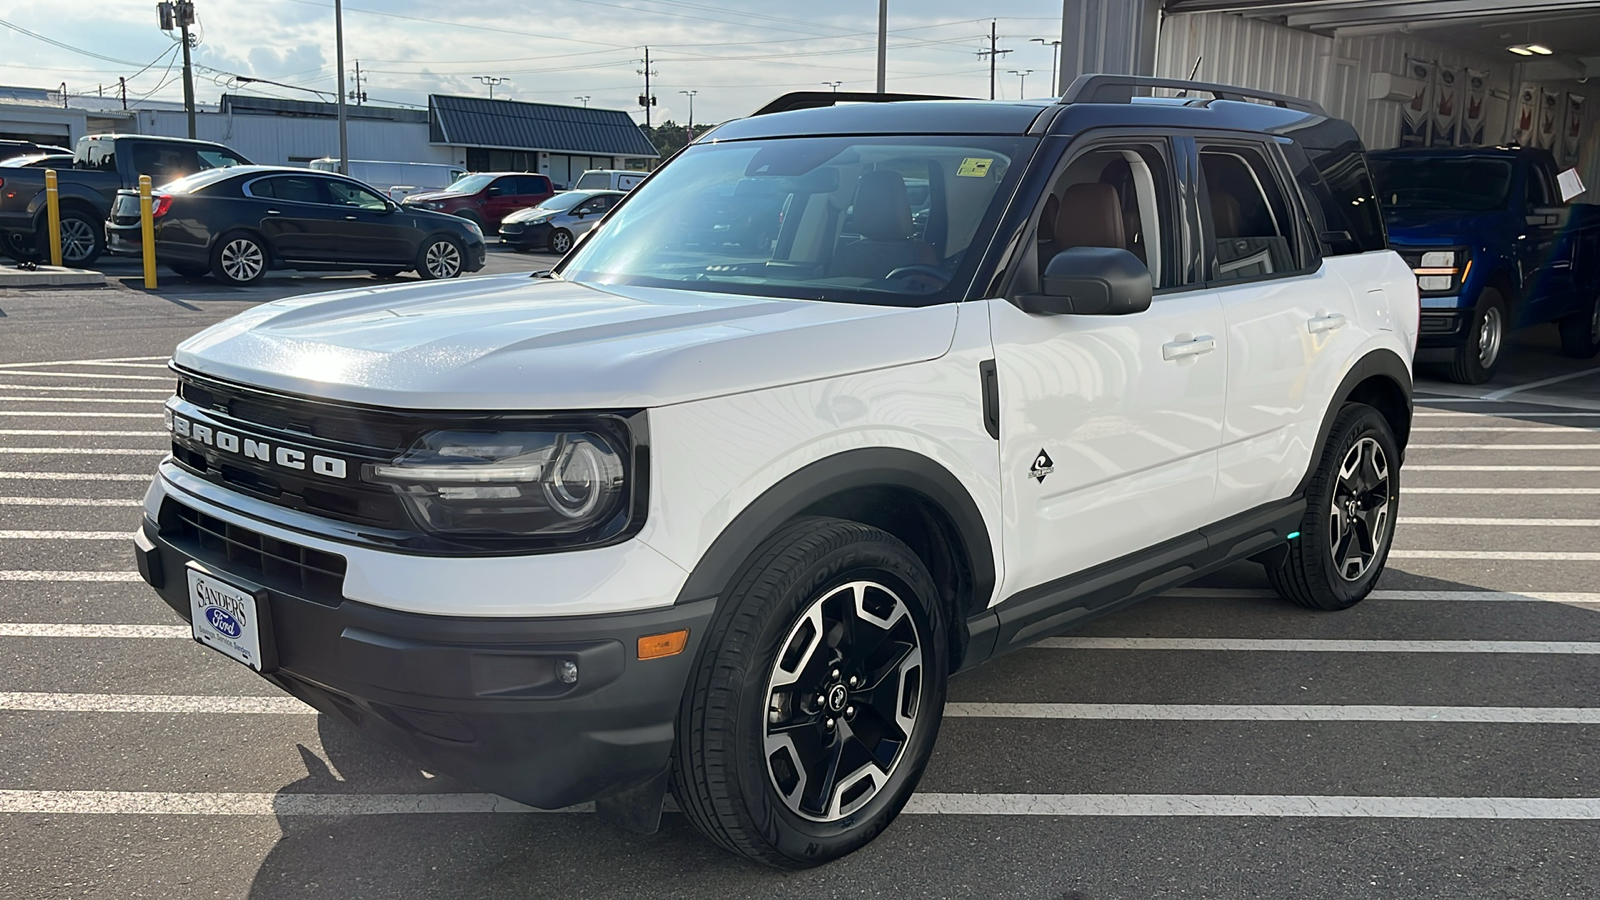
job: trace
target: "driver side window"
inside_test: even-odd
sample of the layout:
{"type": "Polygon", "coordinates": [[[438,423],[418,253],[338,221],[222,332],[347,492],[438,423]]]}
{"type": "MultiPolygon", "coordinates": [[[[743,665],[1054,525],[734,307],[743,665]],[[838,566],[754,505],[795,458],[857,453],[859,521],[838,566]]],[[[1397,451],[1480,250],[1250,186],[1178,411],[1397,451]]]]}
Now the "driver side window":
{"type": "Polygon", "coordinates": [[[1157,289],[1179,285],[1176,261],[1178,247],[1172,211],[1171,177],[1166,156],[1159,145],[1140,143],[1097,147],[1075,157],[1056,179],[1037,216],[1034,237],[1027,252],[1033,257],[1022,265],[1012,292],[1035,291],[1054,255],[1077,246],[1126,249],[1147,266],[1157,289]]]}

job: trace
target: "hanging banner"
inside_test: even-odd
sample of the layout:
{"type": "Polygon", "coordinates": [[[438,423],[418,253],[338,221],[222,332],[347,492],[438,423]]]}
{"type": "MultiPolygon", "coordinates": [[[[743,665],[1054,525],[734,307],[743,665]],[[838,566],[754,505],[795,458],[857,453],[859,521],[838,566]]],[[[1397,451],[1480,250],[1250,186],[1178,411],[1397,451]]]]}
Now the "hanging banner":
{"type": "Polygon", "coordinates": [[[1443,66],[1435,66],[1436,83],[1434,91],[1433,110],[1429,142],[1431,146],[1455,146],[1458,140],[1457,115],[1461,76],[1457,71],[1443,66]]]}
{"type": "Polygon", "coordinates": [[[1399,142],[1399,147],[1418,147],[1427,145],[1430,132],[1436,63],[1407,59],[1406,75],[1417,84],[1413,99],[1402,108],[1402,117],[1399,142]]]}
{"type": "Polygon", "coordinates": [[[1486,128],[1486,103],[1488,94],[1487,71],[1469,69],[1464,69],[1465,83],[1465,103],[1463,107],[1458,142],[1458,146],[1483,146],[1486,128]]]}
{"type": "Polygon", "coordinates": [[[1524,85],[1519,91],[1515,132],[1513,136],[1515,142],[1523,146],[1534,146],[1534,139],[1537,132],[1537,118],[1539,110],[1539,89],[1537,85],[1524,85]]]}
{"type": "Polygon", "coordinates": [[[1578,163],[1584,123],[1584,107],[1586,98],[1581,95],[1568,93],[1566,97],[1565,123],[1562,133],[1560,157],[1564,162],[1571,165],[1578,163]]]}
{"type": "Polygon", "coordinates": [[[1557,146],[1560,112],[1559,107],[1560,93],[1542,89],[1540,99],[1536,143],[1540,148],[1555,150],[1557,146]]]}

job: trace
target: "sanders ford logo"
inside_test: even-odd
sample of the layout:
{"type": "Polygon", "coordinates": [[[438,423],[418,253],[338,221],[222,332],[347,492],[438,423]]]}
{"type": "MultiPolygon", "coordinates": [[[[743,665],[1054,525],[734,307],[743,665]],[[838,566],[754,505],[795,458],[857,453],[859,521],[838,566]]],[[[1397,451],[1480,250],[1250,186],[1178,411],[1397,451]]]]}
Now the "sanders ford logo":
{"type": "Polygon", "coordinates": [[[196,594],[206,605],[203,611],[206,621],[218,632],[229,639],[235,639],[240,636],[248,621],[244,600],[217,590],[202,582],[196,586],[196,594]]]}
{"type": "Polygon", "coordinates": [[[298,449],[248,437],[196,422],[174,413],[171,424],[173,434],[226,453],[296,471],[310,471],[318,475],[336,479],[346,479],[348,471],[347,462],[341,458],[311,453],[298,449]]]}

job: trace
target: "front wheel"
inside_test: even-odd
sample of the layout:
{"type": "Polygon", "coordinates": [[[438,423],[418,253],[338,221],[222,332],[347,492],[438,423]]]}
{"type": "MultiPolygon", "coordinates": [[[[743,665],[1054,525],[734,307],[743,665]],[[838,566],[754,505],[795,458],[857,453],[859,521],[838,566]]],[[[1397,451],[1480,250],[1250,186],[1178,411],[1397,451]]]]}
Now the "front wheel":
{"type": "Polygon", "coordinates": [[[563,255],[569,251],[573,244],[573,238],[570,232],[563,229],[556,229],[549,238],[549,245],[552,253],[563,255]]]}
{"type": "Polygon", "coordinates": [[[1581,312],[1568,317],[1559,322],[1561,342],[1564,355],[1578,359],[1590,359],[1600,353],[1600,296],[1590,301],[1588,312],[1581,312]]]}
{"type": "Polygon", "coordinates": [[[726,848],[769,865],[794,869],[822,864],[861,848],[889,825],[910,798],[931,753],[942,716],[948,672],[947,639],[932,580],[921,560],[901,541],[877,528],[838,519],[802,519],[767,543],[729,593],[713,625],[680,713],[672,782],[679,805],[697,828],[726,848]]]}
{"type": "Polygon", "coordinates": [[[434,237],[425,241],[419,252],[416,268],[419,276],[424,280],[451,279],[459,276],[463,269],[463,253],[460,247],[453,239],[446,237],[434,237]]]}
{"type": "Polygon", "coordinates": [[[1366,598],[1386,565],[1398,512],[1400,452],[1392,430],[1383,415],[1368,405],[1352,403],[1340,410],[1307,490],[1307,509],[1298,537],[1291,539],[1283,556],[1265,567],[1269,583],[1282,597],[1310,608],[1330,610],[1346,609],[1366,598]]]}
{"type": "Polygon", "coordinates": [[[1448,379],[1461,384],[1484,384],[1492,379],[1502,360],[1506,335],[1509,329],[1509,318],[1506,305],[1499,292],[1493,289],[1485,289],[1471,315],[1465,342],[1456,349],[1447,369],[1448,379]]]}

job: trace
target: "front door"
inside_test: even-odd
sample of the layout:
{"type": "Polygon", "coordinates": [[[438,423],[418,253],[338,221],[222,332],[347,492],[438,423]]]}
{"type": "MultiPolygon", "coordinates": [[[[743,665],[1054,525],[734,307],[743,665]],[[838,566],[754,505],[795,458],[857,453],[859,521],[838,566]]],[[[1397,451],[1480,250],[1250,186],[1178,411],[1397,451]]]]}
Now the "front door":
{"type": "Polygon", "coordinates": [[[342,262],[407,265],[413,262],[409,237],[411,229],[403,224],[391,205],[375,192],[355,183],[331,178],[325,180],[341,235],[337,258],[342,262]]]}
{"type": "Polygon", "coordinates": [[[1220,303],[1214,291],[1185,283],[1180,222],[1170,144],[1162,139],[1099,144],[1077,154],[1060,174],[1037,216],[1036,236],[1011,292],[1039,284],[1038,271],[1060,250],[1081,246],[1121,247],[1141,258],[1150,269],[1158,292],[1149,311],[1123,316],[1032,316],[1005,300],[988,301],[1000,396],[1000,447],[1004,502],[1005,594],[1050,582],[1210,524],[1224,408],[1228,345],[1220,303]]]}

